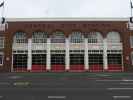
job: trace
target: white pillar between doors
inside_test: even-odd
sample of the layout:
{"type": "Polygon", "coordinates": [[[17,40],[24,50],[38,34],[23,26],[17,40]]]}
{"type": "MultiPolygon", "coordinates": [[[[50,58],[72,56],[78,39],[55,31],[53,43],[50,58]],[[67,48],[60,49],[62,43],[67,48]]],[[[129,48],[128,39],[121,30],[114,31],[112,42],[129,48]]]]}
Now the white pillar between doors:
{"type": "Polygon", "coordinates": [[[70,57],[69,50],[70,50],[69,46],[70,46],[69,40],[70,39],[66,38],[66,42],[65,45],[66,43],[65,49],[66,47],[66,51],[65,54],[66,52],[65,59],[65,69],[68,70],[70,69],[70,57]]]}
{"type": "Polygon", "coordinates": [[[103,58],[104,70],[107,70],[108,68],[107,53],[107,41],[106,37],[103,41],[103,58]]]}
{"type": "Polygon", "coordinates": [[[28,40],[28,64],[27,62],[28,65],[27,70],[31,70],[32,68],[32,39],[30,37],[28,40]]]}
{"type": "Polygon", "coordinates": [[[50,53],[51,49],[50,51],[51,45],[51,39],[49,38],[47,38],[47,61],[46,59],[47,62],[46,63],[47,67],[46,65],[46,70],[50,70],[51,68],[51,51],[50,53]]]}
{"type": "Polygon", "coordinates": [[[85,53],[84,58],[85,70],[89,70],[88,57],[88,40],[89,39],[85,38],[85,53]]]}

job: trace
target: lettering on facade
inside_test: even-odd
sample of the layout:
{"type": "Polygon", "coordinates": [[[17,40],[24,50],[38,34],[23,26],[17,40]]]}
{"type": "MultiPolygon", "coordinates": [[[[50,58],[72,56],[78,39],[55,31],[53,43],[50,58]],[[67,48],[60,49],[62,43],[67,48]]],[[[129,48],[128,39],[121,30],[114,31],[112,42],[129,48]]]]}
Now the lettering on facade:
{"type": "Polygon", "coordinates": [[[65,24],[59,23],[61,24],[55,23],[57,24],[53,23],[48,24],[50,23],[45,24],[41,23],[43,24],[40,23],[38,24],[26,24],[25,23],[24,28],[31,29],[38,29],[42,28],[43,29],[56,28],[65,28],[76,29],[80,29],[81,27],[84,28],[89,28],[90,26],[93,27],[103,26],[104,27],[110,27],[110,24],[97,24],[93,23],[92,25],[92,23],[88,24],[87,23],[77,24],[79,23],[75,24],[65,24]]]}

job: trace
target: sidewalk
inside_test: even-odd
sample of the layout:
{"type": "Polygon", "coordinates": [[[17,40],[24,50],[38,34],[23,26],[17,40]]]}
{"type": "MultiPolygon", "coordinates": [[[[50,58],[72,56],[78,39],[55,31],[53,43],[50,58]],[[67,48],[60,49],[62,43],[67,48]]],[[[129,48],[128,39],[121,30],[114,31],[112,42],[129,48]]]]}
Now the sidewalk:
{"type": "Polygon", "coordinates": [[[49,72],[47,73],[2,73],[1,72],[0,77],[3,76],[19,76],[37,78],[42,77],[57,78],[69,77],[74,78],[81,78],[92,77],[96,78],[94,77],[106,77],[109,78],[107,77],[117,78],[121,78],[131,76],[133,76],[133,73],[119,72],[121,73],[103,73],[105,72],[97,73],[87,73],[89,72],[81,73],[66,73],[68,72],[64,73],[55,73],[49,72]]]}

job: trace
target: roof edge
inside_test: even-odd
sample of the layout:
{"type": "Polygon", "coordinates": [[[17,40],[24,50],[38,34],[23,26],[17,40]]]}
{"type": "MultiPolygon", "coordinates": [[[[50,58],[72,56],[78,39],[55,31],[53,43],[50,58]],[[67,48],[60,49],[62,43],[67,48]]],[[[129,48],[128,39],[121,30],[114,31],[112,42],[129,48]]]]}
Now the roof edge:
{"type": "Polygon", "coordinates": [[[96,17],[90,18],[84,17],[80,18],[82,17],[59,17],[51,18],[47,17],[49,18],[6,18],[7,22],[24,22],[39,21],[129,21],[129,18],[127,17],[115,17],[117,18],[111,17],[113,18],[109,17],[111,18],[107,17],[108,18],[104,17],[99,17],[101,18],[96,17]]]}

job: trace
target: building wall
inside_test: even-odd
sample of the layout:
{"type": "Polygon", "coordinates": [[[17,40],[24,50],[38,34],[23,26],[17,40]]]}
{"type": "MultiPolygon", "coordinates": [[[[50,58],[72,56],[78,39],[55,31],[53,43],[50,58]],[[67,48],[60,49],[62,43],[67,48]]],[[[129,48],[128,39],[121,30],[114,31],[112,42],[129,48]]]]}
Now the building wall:
{"type": "Polygon", "coordinates": [[[130,35],[132,34],[131,31],[128,30],[127,25],[127,21],[47,21],[29,22],[25,21],[27,22],[8,22],[8,28],[5,32],[1,33],[5,36],[5,40],[4,57],[4,62],[3,66],[0,66],[0,71],[4,71],[9,72],[11,71],[12,59],[12,49],[13,37],[16,32],[21,31],[27,33],[27,39],[30,38],[31,38],[33,32],[37,31],[48,32],[50,36],[53,32],[58,31],[63,31],[67,37],[74,31],[79,31],[83,33],[96,31],[97,32],[101,32],[101,33],[105,39],[108,33],[108,32],[115,31],[120,33],[122,44],[123,42],[123,59],[125,67],[128,65],[131,65],[130,55],[133,50],[133,49],[130,48],[130,35]]]}

